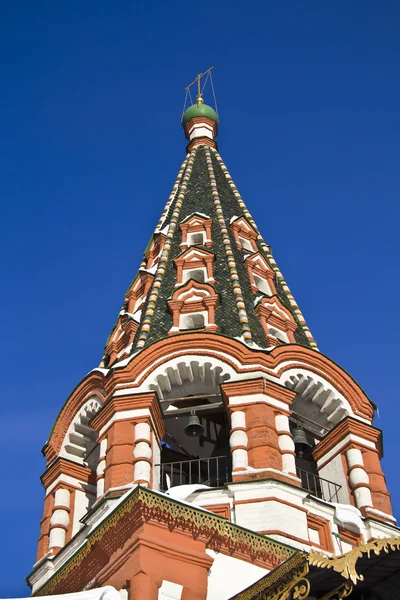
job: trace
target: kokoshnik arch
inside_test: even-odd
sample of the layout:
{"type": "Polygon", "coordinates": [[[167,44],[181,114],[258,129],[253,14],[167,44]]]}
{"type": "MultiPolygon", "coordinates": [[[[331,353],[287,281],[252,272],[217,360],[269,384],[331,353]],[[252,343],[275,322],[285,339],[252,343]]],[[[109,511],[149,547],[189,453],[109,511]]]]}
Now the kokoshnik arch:
{"type": "Polygon", "coordinates": [[[183,115],[182,124],[188,141],[185,159],[109,337],[101,363],[79,383],[62,407],[43,451],[48,464],[42,478],[45,496],[36,563],[28,579],[35,595],[63,594],[112,586],[125,598],[145,600],[163,598],[208,600],[228,598],[254,584],[274,568],[297,555],[297,551],[323,551],[332,557],[376,539],[399,535],[380,463],[382,453],[381,432],[373,426],[374,406],[353,378],[320,351],[292,294],[220,156],[217,145],[218,115],[199,95],[183,115]]]}

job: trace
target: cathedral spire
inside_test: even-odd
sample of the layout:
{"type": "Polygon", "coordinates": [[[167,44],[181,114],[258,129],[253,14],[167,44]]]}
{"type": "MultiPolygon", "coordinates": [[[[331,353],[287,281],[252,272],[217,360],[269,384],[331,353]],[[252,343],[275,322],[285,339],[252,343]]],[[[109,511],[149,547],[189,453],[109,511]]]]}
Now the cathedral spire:
{"type": "Polygon", "coordinates": [[[237,573],[230,595],[243,589],[242,575],[256,564],[267,572],[294,554],[293,545],[306,551],[315,546],[332,554],[365,541],[393,534],[395,522],[381,465],[381,432],[373,426],[374,406],[352,377],[317,349],[316,343],[271,253],[235,185],[216,147],[218,113],[203,101],[203,79],[212,71],[196,76],[197,101],[183,111],[182,123],[188,143],[187,152],[161,215],[106,344],[102,362],[77,385],[61,409],[43,452],[47,461],[42,480],[46,492],[37,561],[29,580],[36,595],[67,593],[111,583],[132,600],[156,600],[160,598],[221,598],[215,580],[225,584],[233,568],[237,573]]]}
{"type": "Polygon", "coordinates": [[[182,123],[186,137],[189,141],[186,156],[149,245],[146,249],[139,271],[130,288],[114,329],[108,341],[102,366],[111,366],[162,337],[182,333],[188,330],[201,329],[239,339],[249,345],[269,349],[278,345],[293,343],[317,349],[316,344],[298,307],[272,255],[270,247],[265,243],[255,223],[218,152],[216,141],[218,122],[217,112],[203,101],[202,77],[212,77],[211,69],[200,75],[186,88],[187,93],[194,84],[197,89],[196,103],[183,110],[182,123]]]}

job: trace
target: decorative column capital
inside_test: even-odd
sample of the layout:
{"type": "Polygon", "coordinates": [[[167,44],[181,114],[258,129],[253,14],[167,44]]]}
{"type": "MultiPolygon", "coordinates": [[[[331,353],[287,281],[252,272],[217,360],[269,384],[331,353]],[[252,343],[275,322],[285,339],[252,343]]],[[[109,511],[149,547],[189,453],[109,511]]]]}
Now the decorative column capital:
{"type": "Polygon", "coordinates": [[[352,417],[348,416],[337,424],[334,428],[330,430],[320,442],[315,447],[313,451],[314,459],[319,462],[330,452],[335,450],[339,453],[349,448],[367,447],[378,452],[380,459],[382,456],[382,431],[370,425],[362,422],[352,417]]]}
{"type": "Polygon", "coordinates": [[[118,420],[118,413],[120,413],[120,419],[135,421],[135,416],[140,417],[147,416],[142,414],[143,410],[147,411],[147,415],[152,418],[157,435],[160,440],[164,437],[165,431],[161,408],[157,396],[154,392],[136,393],[133,392],[127,395],[112,397],[102,408],[92,422],[92,426],[99,432],[104,429],[113,417],[117,416],[114,420],[118,420]]]}
{"type": "Polygon", "coordinates": [[[44,473],[41,477],[41,481],[46,490],[62,475],[70,476],[86,484],[96,486],[96,476],[94,471],[88,467],[76,463],[67,459],[60,457],[58,457],[44,473]]]}
{"type": "Polygon", "coordinates": [[[291,404],[296,395],[296,392],[269,380],[262,378],[256,378],[247,380],[226,382],[221,385],[222,394],[225,404],[230,407],[243,404],[251,404],[259,402],[264,402],[284,411],[288,411],[291,404]]]}

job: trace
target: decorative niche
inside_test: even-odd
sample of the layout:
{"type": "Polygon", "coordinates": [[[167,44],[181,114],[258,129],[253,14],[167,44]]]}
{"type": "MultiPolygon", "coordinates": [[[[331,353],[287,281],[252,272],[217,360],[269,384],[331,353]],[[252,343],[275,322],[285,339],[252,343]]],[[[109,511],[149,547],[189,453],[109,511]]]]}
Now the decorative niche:
{"type": "Polygon", "coordinates": [[[199,213],[195,213],[186,218],[180,225],[182,240],[180,246],[183,251],[190,246],[201,245],[210,248],[212,245],[211,233],[212,221],[207,215],[203,215],[199,213]]]}
{"type": "Polygon", "coordinates": [[[211,285],[198,282],[192,279],[188,283],[175,291],[172,297],[167,303],[172,314],[173,322],[169,334],[177,333],[184,330],[197,329],[204,329],[208,331],[217,331],[218,328],[215,322],[215,310],[219,303],[219,298],[214,289],[211,285]]]}

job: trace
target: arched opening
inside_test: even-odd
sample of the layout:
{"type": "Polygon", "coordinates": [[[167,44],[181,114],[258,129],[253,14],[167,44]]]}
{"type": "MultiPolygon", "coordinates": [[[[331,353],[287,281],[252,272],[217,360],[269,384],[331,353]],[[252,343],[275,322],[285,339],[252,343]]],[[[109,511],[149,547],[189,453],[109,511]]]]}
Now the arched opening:
{"type": "MultiPolygon", "coordinates": [[[[101,408],[103,401],[99,396],[91,396],[81,407],[71,423],[65,436],[63,444],[59,455],[73,462],[80,464],[94,472],[96,471],[99,461],[100,455],[100,447],[97,441],[98,433],[91,425],[91,421],[101,408]]],[[[81,519],[92,507],[96,499],[96,490],[92,486],[82,482],[81,489],[74,491],[74,506],[72,526],[72,536],[82,527],[81,519]]]]}
{"type": "Polygon", "coordinates": [[[321,435],[323,435],[347,415],[354,415],[347,400],[325,381],[320,377],[309,371],[300,372],[296,369],[285,374],[284,385],[297,393],[291,405],[291,410],[300,415],[310,420],[319,426],[321,435]]]}
{"type": "Polygon", "coordinates": [[[102,404],[99,398],[96,396],[91,398],[82,406],[69,427],[61,450],[61,455],[75,462],[85,465],[94,470],[96,469],[98,457],[97,431],[90,425],[91,419],[97,414],[102,404]]]}
{"type": "Polygon", "coordinates": [[[213,487],[220,487],[231,479],[231,462],[229,442],[230,427],[227,414],[220,391],[220,384],[229,379],[231,375],[213,359],[207,358],[203,363],[200,359],[170,364],[155,376],[149,388],[157,392],[161,404],[166,434],[162,444],[160,461],[156,466],[155,477],[161,489],[165,490],[173,486],[192,484],[204,484],[213,487]],[[187,428],[190,422],[193,428],[187,428]]]}
{"type": "Polygon", "coordinates": [[[191,395],[175,399],[164,412],[164,421],[166,432],[161,451],[160,478],[160,486],[163,490],[179,485],[202,484],[218,488],[231,479],[231,464],[229,442],[229,426],[228,417],[219,395],[215,394],[209,396],[191,395]]]}
{"type": "Polygon", "coordinates": [[[347,415],[352,413],[350,406],[337,390],[331,388],[326,381],[312,372],[308,371],[300,372],[294,369],[285,374],[285,385],[296,393],[291,405],[290,427],[295,445],[295,459],[297,475],[301,480],[303,488],[307,489],[311,494],[328,502],[343,502],[345,497],[343,489],[343,476],[341,463],[335,464],[334,468],[327,471],[319,469],[313,456],[313,449],[329,432],[334,426],[347,415]]]}

